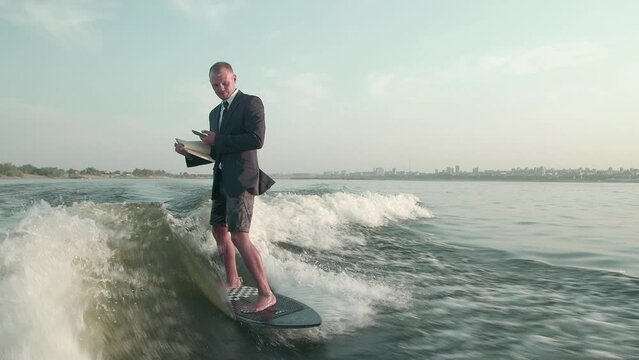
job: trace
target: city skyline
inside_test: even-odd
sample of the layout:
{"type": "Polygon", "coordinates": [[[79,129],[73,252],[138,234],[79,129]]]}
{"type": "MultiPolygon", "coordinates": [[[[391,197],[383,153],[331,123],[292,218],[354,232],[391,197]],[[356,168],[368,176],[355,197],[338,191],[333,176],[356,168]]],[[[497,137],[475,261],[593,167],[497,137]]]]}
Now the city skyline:
{"type": "MultiPolygon", "coordinates": [[[[387,171],[383,168],[374,168],[370,171],[326,171],[322,174],[318,173],[277,173],[271,174],[277,178],[306,179],[347,179],[418,180],[487,180],[524,181],[605,182],[639,182],[639,168],[599,169],[592,168],[562,169],[546,168],[542,166],[532,168],[490,169],[480,170],[478,166],[467,172],[459,166],[449,167],[445,170],[432,172],[398,170],[394,168],[387,171]]],[[[17,166],[9,163],[0,163],[0,179],[6,179],[28,177],[81,179],[86,178],[199,178],[209,178],[213,174],[186,172],[172,173],[162,170],[144,169],[106,171],[90,167],[82,170],[74,169],[65,170],[55,167],[47,167],[39,168],[29,164],[17,166]]]]}
{"type": "Polygon", "coordinates": [[[369,171],[335,170],[324,171],[324,174],[340,174],[367,173],[379,175],[394,174],[456,174],[466,174],[486,172],[538,172],[541,176],[547,172],[560,171],[573,171],[596,172],[621,173],[628,171],[633,172],[639,172],[639,168],[627,167],[614,168],[610,166],[604,169],[600,168],[578,167],[580,168],[554,168],[542,166],[530,167],[513,167],[505,169],[482,169],[479,167],[473,167],[470,172],[458,165],[445,167],[447,169],[435,169],[432,172],[424,171],[418,169],[412,170],[394,168],[388,169],[381,167],[376,167],[369,171]]]}
{"type": "Polygon", "coordinates": [[[624,168],[614,169],[610,167],[604,170],[591,168],[563,169],[546,168],[542,166],[531,168],[491,169],[481,170],[477,166],[470,171],[465,171],[459,166],[449,167],[444,170],[428,173],[417,171],[410,172],[394,169],[387,171],[383,168],[375,168],[368,172],[328,171],[321,175],[299,174],[293,178],[353,179],[413,180],[484,180],[529,181],[598,182],[639,182],[639,168],[624,168]]]}
{"type": "MultiPolygon", "coordinates": [[[[284,175],[301,174],[324,175],[374,175],[399,175],[410,174],[414,175],[463,174],[491,173],[504,172],[540,172],[543,174],[547,172],[562,171],[579,171],[587,173],[595,172],[615,174],[629,172],[634,174],[639,173],[639,167],[622,167],[616,168],[609,166],[605,168],[585,167],[576,167],[558,168],[542,166],[520,166],[504,168],[482,168],[478,166],[472,167],[470,171],[458,165],[453,165],[440,169],[426,170],[394,167],[389,169],[381,167],[376,167],[366,170],[343,169],[337,170],[320,170],[305,172],[277,172],[277,174],[284,175]]],[[[81,169],[72,167],[66,168],[49,164],[42,166],[35,166],[32,164],[16,164],[9,162],[0,162],[0,170],[4,168],[18,168],[22,167],[29,168],[53,169],[73,173],[77,173],[81,171],[97,172],[101,172],[109,174],[125,174],[137,171],[149,171],[166,172],[170,174],[175,175],[184,173],[194,175],[206,175],[212,173],[212,165],[209,167],[201,167],[182,169],[174,173],[163,169],[154,169],[149,167],[112,169],[104,169],[91,166],[81,169]]],[[[4,174],[0,171],[0,175],[4,174]]]]}
{"type": "Polygon", "coordinates": [[[509,168],[523,164],[542,164],[550,168],[600,168],[639,167],[639,109],[635,99],[639,89],[639,47],[637,43],[639,2],[630,0],[607,2],[591,0],[497,2],[493,1],[449,2],[427,0],[270,3],[261,1],[173,0],[128,2],[120,0],[0,0],[0,123],[0,162],[83,169],[89,167],[113,170],[143,168],[160,169],[176,173],[187,170],[182,159],[173,151],[173,138],[196,139],[190,132],[208,127],[208,112],[221,101],[213,94],[207,76],[210,64],[221,59],[232,63],[237,74],[239,90],[262,97],[266,114],[266,139],[259,153],[261,167],[268,173],[319,172],[335,168],[354,169],[405,167],[427,171],[459,165],[463,168],[509,168]]]}

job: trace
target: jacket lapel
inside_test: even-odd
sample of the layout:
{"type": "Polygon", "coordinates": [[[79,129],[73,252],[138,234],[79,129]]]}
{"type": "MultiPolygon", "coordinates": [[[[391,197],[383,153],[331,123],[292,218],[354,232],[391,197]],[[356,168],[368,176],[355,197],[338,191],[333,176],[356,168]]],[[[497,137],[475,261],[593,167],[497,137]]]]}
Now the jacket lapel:
{"type": "MultiPolygon", "coordinates": [[[[226,133],[230,123],[233,119],[233,115],[235,110],[239,105],[242,99],[243,95],[242,91],[238,91],[238,92],[230,105],[229,109],[224,113],[222,123],[221,129],[219,129],[221,133],[226,133]]],[[[221,109],[220,105],[220,112],[218,112],[218,127],[219,125],[219,120],[221,109]]]]}
{"type": "Polygon", "coordinates": [[[213,118],[212,131],[219,133],[220,131],[220,120],[221,106],[217,106],[217,107],[213,109],[213,118]]]}

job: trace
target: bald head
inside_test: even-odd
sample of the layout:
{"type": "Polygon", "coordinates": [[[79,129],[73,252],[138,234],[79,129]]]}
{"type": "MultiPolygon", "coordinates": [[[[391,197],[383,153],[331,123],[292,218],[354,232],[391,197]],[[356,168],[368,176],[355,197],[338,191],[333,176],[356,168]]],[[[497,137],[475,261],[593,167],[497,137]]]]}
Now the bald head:
{"type": "Polygon", "coordinates": [[[223,69],[230,71],[232,74],[233,72],[232,66],[229,63],[225,62],[216,62],[216,63],[212,65],[209,71],[209,75],[214,72],[218,72],[223,69]]]}
{"type": "Polygon", "coordinates": [[[226,100],[236,91],[236,80],[237,78],[233,71],[231,65],[225,62],[217,62],[210,68],[209,73],[210,82],[216,95],[222,100],[226,100]]]}

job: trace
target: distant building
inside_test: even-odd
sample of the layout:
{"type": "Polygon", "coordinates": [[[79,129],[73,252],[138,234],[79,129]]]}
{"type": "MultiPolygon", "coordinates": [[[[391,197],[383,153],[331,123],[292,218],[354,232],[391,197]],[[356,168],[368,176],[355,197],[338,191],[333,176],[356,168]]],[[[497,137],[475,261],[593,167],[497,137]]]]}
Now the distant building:
{"type": "Polygon", "coordinates": [[[374,168],[373,171],[374,176],[384,176],[384,168],[374,168]]]}

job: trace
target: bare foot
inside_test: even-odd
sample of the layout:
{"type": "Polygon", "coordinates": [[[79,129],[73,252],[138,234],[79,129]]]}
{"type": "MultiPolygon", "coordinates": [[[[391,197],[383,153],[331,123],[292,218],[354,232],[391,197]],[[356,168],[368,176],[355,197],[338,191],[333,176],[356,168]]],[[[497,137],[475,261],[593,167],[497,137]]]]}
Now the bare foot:
{"type": "Polygon", "coordinates": [[[257,300],[254,304],[249,305],[241,310],[242,313],[255,313],[263,311],[272,306],[276,304],[276,297],[272,292],[267,295],[259,294],[257,300]]]}
{"type": "Polygon", "coordinates": [[[227,292],[233,289],[238,288],[242,286],[242,278],[240,277],[236,278],[236,279],[229,281],[225,284],[225,288],[227,292]]]}

